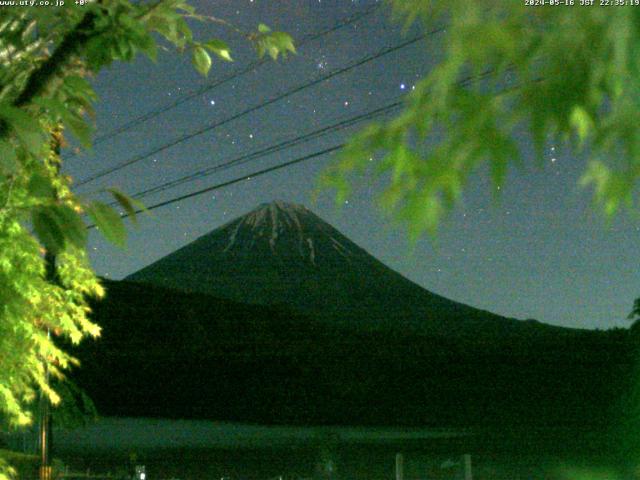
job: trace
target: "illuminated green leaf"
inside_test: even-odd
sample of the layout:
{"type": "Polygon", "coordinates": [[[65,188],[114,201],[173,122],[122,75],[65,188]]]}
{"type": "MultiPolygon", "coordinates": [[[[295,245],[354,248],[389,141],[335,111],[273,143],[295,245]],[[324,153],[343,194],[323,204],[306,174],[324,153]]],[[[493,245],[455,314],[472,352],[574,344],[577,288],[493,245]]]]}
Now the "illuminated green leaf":
{"type": "Polygon", "coordinates": [[[211,59],[207,51],[203,47],[199,46],[195,46],[193,49],[192,58],[193,63],[195,67],[202,75],[207,76],[212,64],[211,59]]]}
{"type": "Polygon", "coordinates": [[[577,133],[580,143],[584,144],[592,129],[593,123],[590,116],[585,109],[577,105],[573,110],[570,119],[571,125],[577,133]]]}
{"type": "Polygon", "coordinates": [[[102,202],[94,201],[89,204],[86,208],[87,212],[97,227],[105,238],[112,243],[120,247],[126,246],[126,230],[121,217],[115,210],[102,202]]]}
{"type": "Polygon", "coordinates": [[[228,46],[224,41],[217,39],[213,39],[203,43],[203,46],[210,51],[215,54],[220,58],[226,61],[231,61],[233,60],[230,54],[230,50],[228,46]]]}
{"type": "Polygon", "coordinates": [[[125,211],[135,224],[137,224],[137,211],[145,211],[146,209],[143,204],[139,201],[128,196],[117,189],[112,188],[108,190],[113,196],[118,203],[125,211]]]}

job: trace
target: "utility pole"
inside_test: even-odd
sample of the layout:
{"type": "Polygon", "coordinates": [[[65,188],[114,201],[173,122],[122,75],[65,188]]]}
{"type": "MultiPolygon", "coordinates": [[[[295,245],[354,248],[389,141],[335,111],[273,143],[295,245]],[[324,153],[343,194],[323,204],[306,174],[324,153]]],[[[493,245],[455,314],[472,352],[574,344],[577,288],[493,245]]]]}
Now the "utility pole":
{"type": "MultiPolygon", "coordinates": [[[[45,394],[41,391],[39,405],[39,441],[40,459],[39,480],[52,480],[51,453],[52,438],[51,407],[49,400],[45,394]]],[[[56,255],[48,250],[46,250],[44,255],[46,279],[48,283],[57,283],[56,266],[56,255]]],[[[55,157],[55,162],[56,174],[60,171],[61,132],[57,128],[52,135],[52,144],[55,157]]],[[[50,377],[46,358],[44,361],[45,377],[45,381],[48,386],[50,377]]],[[[47,326],[47,338],[50,339],[50,330],[47,326]]]]}
{"type": "MultiPolygon", "coordinates": [[[[43,392],[41,392],[39,406],[39,437],[40,460],[39,480],[51,480],[52,476],[51,467],[50,450],[51,440],[51,422],[50,405],[49,400],[43,392]]],[[[48,385],[49,379],[49,371],[45,362],[45,380],[48,385]]],[[[55,266],[55,256],[51,255],[51,261],[53,266],[55,266]]],[[[47,271],[49,268],[49,260],[46,258],[48,254],[44,256],[47,263],[47,271]]],[[[49,329],[47,327],[47,336],[50,337],[49,329]]]]}
{"type": "Polygon", "coordinates": [[[472,468],[471,455],[469,454],[465,454],[464,456],[463,454],[464,474],[464,479],[467,480],[473,480],[472,468]]]}
{"type": "Polygon", "coordinates": [[[398,480],[404,480],[404,457],[402,453],[397,453],[395,457],[395,479],[398,480]]]}

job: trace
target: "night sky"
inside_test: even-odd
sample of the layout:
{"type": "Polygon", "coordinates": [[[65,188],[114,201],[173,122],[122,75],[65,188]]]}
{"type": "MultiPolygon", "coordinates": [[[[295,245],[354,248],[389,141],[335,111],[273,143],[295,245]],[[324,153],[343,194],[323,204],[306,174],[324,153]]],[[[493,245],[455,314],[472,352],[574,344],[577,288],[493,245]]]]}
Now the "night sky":
{"type": "MultiPolygon", "coordinates": [[[[90,236],[91,260],[98,274],[118,280],[263,203],[278,199],[306,205],[378,259],[427,289],[454,300],[503,315],[573,327],[602,328],[627,325],[626,316],[640,290],[636,252],[640,220],[621,215],[609,228],[590,208],[590,195],[575,185],[585,163],[558,144],[548,144],[542,167],[536,167],[530,139],[523,133],[519,138],[527,164],[524,170],[513,169],[498,203],[491,194],[487,172],[479,171],[465,192],[464,201],[446,220],[435,243],[426,237],[411,249],[404,228],[383,215],[374,203],[381,186],[365,183],[338,209],[328,191],[313,204],[311,199],[319,175],[334,158],[326,155],[154,210],[151,217],[142,217],[138,229],[130,228],[129,247],[125,252],[109,245],[93,230],[90,236]]],[[[100,139],[92,153],[67,157],[65,169],[78,183],[108,168],[154,151],[178,139],[210,126],[422,33],[418,28],[404,33],[390,21],[387,8],[372,1],[297,0],[293,1],[240,0],[212,2],[192,1],[200,13],[225,18],[245,30],[254,30],[260,22],[293,35],[298,44],[310,35],[330,29],[354,15],[364,15],[357,21],[300,45],[297,55],[276,63],[268,61],[118,135],[100,139]]],[[[399,49],[216,127],[77,188],[76,192],[92,198],[107,198],[99,191],[114,185],[130,195],[268,147],[398,101],[433,66],[441,52],[442,34],[432,32],[426,39],[399,49]]],[[[194,24],[196,35],[204,39],[218,36],[230,42],[234,63],[215,61],[207,80],[195,72],[189,57],[161,51],[157,65],[142,57],[133,64],[117,64],[99,74],[94,83],[101,100],[97,106],[97,137],[105,136],[143,114],[154,112],[247,68],[258,57],[241,35],[212,24],[194,24]]],[[[359,124],[213,173],[143,198],[148,206],[337,145],[365,124],[359,124]]]]}

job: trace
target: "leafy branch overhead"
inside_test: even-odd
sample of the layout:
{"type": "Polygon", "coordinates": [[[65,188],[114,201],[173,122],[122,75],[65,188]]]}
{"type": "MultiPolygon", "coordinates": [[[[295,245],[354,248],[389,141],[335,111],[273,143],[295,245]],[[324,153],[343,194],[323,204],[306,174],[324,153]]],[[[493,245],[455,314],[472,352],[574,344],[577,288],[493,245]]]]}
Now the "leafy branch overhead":
{"type": "MultiPolygon", "coordinates": [[[[140,53],[157,61],[160,46],[173,45],[177,50],[191,53],[196,70],[207,75],[215,60],[232,61],[231,48],[220,38],[195,40],[188,22],[212,20],[222,28],[237,29],[225,21],[196,13],[194,9],[182,0],[168,0],[132,2],[127,0],[103,0],[78,7],[69,3],[54,9],[3,9],[0,19],[0,306],[0,414],[16,425],[29,423],[31,419],[27,406],[39,387],[55,402],[59,398],[45,381],[45,364],[53,375],[59,376],[74,361],[46,335],[47,330],[76,342],[87,336],[98,336],[99,328],[88,320],[87,295],[102,295],[102,290],[87,261],[86,248],[88,223],[92,221],[106,239],[124,247],[126,234],[121,214],[104,203],[79,197],[71,191],[71,179],[61,174],[59,151],[66,143],[64,136],[68,131],[83,148],[91,148],[93,107],[98,97],[87,79],[115,61],[131,61],[140,53]],[[47,274],[43,253],[57,254],[54,282],[47,274]]],[[[256,32],[243,35],[262,54],[267,51],[273,58],[295,51],[291,37],[283,32],[274,32],[261,25],[256,32]]],[[[143,206],[116,189],[109,189],[121,210],[134,221],[143,206]]]]}
{"type": "Polygon", "coordinates": [[[413,2],[392,0],[394,16],[408,27],[420,20],[427,28],[444,27],[436,42],[443,51],[441,59],[407,97],[404,111],[392,120],[370,126],[350,141],[339,161],[326,174],[322,184],[336,189],[340,198],[344,197],[365,173],[384,179],[386,187],[380,200],[382,205],[407,222],[414,240],[426,230],[434,234],[443,217],[460,199],[470,177],[484,165],[488,167],[495,191],[504,183],[509,167],[522,161],[521,145],[515,139],[516,133],[528,132],[533,140],[540,163],[546,141],[561,141],[570,150],[587,159],[580,185],[593,189],[594,205],[608,217],[633,204],[634,189],[640,174],[640,107],[637,100],[640,89],[638,50],[640,46],[640,19],[635,8],[585,8],[578,5],[559,8],[529,8],[522,2],[486,2],[479,0],[421,0],[413,2]]]}

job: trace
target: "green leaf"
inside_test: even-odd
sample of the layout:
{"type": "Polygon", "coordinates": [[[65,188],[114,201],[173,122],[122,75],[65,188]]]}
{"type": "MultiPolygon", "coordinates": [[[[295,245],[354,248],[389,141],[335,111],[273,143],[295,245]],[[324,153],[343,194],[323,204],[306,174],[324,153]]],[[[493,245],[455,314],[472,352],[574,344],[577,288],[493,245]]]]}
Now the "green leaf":
{"type": "Polygon", "coordinates": [[[72,91],[75,96],[83,98],[88,101],[93,101],[97,100],[97,96],[95,92],[88,81],[81,77],[76,75],[73,75],[65,77],[64,82],[65,86],[71,91],[72,91]]]}
{"type": "Polygon", "coordinates": [[[147,55],[154,63],[157,59],[157,53],[158,51],[156,42],[150,34],[146,33],[145,35],[141,35],[137,40],[137,45],[141,51],[147,55]]]}
{"type": "Polygon", "coordinates": [[[28,188],[28,192],[30,196],[39,199],[54,199],[56,192],[53,186],[49,177],[40,173],[36,172],[31,177],[29,181],[28,188]]]}
{"type": "Polygon", "coordinates": [[[207,76],[209,71],[211,67],[212,62],[210,57],[206,50],[201,46],[198,45],[193,48],[193,53],[192,60],[195,67],[202,75],[207,76]]]}
{"type": "Polygon", "coordinates": [[[84,119],[72,114],[70,114],[63,117],[65,124],[77,139],[81,145],[88,149],[92,144],[92,137],[93,129],[84,119]]]}
{"type": "Polygon", "coordinates": [[[593,122],[590,116],[586,110],[579,106],[575,106],[572,112],[570,119],[570,123],[574,130],[577,132],[580,144],[583,145],[592,130],[593,126],[593,122]]]}
{"type": "Polygon", "coordinates": [[[8,123],[12,128],[19,140],[30,153],[37,155],[41,153],[41,149],[45,140],[44,132],[38,121],[22,110],[8,105],[2,105],[0,108],[0,117],[8,123]]]}
{"type": "Polygon", "coordinates": [[[48,207],[35,208],[32,212],[32,222],[36,235],[40,241],[48,251],[54,254],[58,253],[64,249],[65,241],[65,237],[61,226],[48,207]]]}
{"type": "Polygon", "coordinates": [[[222,59],[226,61],[233,61],[233,60],[230,54],[230,50],[228,46],[224,41],[217,39],[213,39],[204,43],[203,46],[210,51],[215,54],[222,59]]]}
{"type": "Polygon", "coordinates": [[[126,247],[126,230],[121,217],[115,210],[102,202],[94,201],[89,204],[86,208],[87,212],[91,218],[107,240],[120,247],[126,247]]]}
{"type": "Polygon", "coordinates": [[[6,175],[4,176],[12,175],[16,173],[18,169],[18,165],[17,156],[14,147],[9,143],[5,141],[0,141],[0,175],[6,175]]]}
{"type": "Polygon", "coordinates": [[[71,109],[63,102],[53,98],[37,98],[34,102],[50,111],[55,116],[55,121],[62,120],[67,127],[85,148],[91,148],[91,139],[93,130],[89,124],[85,121],[81,114],[71,109]]]}
{"type": "Polygon", "coordinates": [[[111,45],[108,39],[104,38],[104,36],[96,36],[89,39],[85,48],[87,65],[90,70],[97,71],[104,66],[106,66],[112,63],[114,59],[111,50],[111,45]]]}
{"type": "Polygon", "coordinates": [[[50,208],[51,211],[58,224],[62,229],[65,240],[79,248],[83,248],[86,246],[87,234],[87,229],[79,214],[70,207],[66,205],[55,205],[50,208]]]}
{"type": "Polygon", "coordinates": [[[284,32],[273,32],[270,36],[272,42],[278,49],[283,55],[287,52],[296,53],[296,50],[294,45],[293,38],[288,34],[284,32]]]}
{"type": "Polygon", "coordinates": [[[132,220],[137,225],[137,215],[138,211],[145,211],[146,209],[143,204],[139,201],[132,198],[118,190],[114,188],[107,189],[113,196],[120,206],[125,210],[127,214],[132,220]]]}
{"type": "Polygon", "coordinates": [[[586,187],[593,183],[597,196],[602,197],[611,177],[611,173],[608,167],[602,162],[598,160],[591,160],[588,165],[587,168],[582,176],[579,180],[579,185],[582,187],[586,187]]]}
{"type": "Polygon", "coordinates": [[[58,253],[63,250],[67,242],[79,248],[83,248],[86,246],[87,234],[87,229],[79,214],[70,207],[66,205],[54,205],[35,208],[32,214],[32,220],[35,232],[42,244],[52,253],[58,253]]]}
{"type": "Polygon", "coordinates": [[[258,31],[261,33],[265,34],[271,32],[271,29],[266,25],[262,23],[261,22],[258,26],[258,31]]]}

